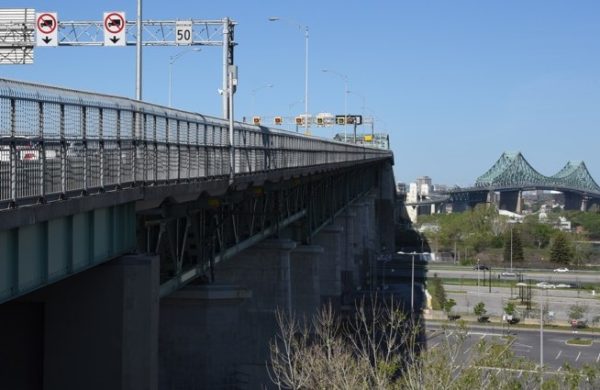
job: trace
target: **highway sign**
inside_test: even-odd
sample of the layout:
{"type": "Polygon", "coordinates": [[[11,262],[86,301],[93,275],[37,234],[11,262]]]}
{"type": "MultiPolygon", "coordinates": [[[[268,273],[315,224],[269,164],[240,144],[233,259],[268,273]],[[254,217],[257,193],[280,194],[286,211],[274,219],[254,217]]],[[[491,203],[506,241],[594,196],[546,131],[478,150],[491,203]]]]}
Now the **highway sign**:
{"type": "Polygon", "coordinates": [[[104,46],[126,46],[126,25],[125,12],[105,12],[103,20],[104,38],[104,46]]]}
{"type": "Polygon", "coordinates": [[[193,32],[192,29],[192,21],[177,21],[175,31],[175,39],[177,45],[191,45],[192,43],[193,32]]]}
{"type": "Polygon", "coordinates": [[[57,13],[53,12],[46,12],[44,13],[36,13],[36,46],[41,47],[53,47],[58,46],[58,28],[57,13]]]}

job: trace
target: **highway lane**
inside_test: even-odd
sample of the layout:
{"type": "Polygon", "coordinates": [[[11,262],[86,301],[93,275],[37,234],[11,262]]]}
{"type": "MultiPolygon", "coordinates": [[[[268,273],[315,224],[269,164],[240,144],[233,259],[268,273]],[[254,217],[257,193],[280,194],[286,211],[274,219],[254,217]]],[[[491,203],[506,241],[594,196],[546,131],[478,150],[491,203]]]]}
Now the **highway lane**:
{"type": "MultiPolygon", "coordinates": [[[[540,271],[513,269],[514,274],[523,273],[524,279],[530,279],[538,281],[546,281],[550,283],[568,283],[572,284],[585,283],[600,283],[600,272],[588,271],[572,271],[564,273],[560,273],[549,271],[540,271]]],[[[443,278],[470,279],[477,279],[479,274],[479,278],[488,277],[488,271],[476,271],[469,267],[459,268],[455,269],[439,268],[428,265],[426,271],[426,277],[433,277],[434,273],[443,278]]],[[[497,279],[500,272],[511,272],[508,270],[504,269],[492,270],[492,277],[497,279]]],[[[516,280],[516,277],[507,277],[501,276],[502,279],[509,280],[516,280]]]]}
{"type": "MultiPolygon", "coordinates": [[[[585,364],[600,364],[600,335],[575,333],[569,331],[545,330],[544,332],[543,345],[543,360],[545,369],[559,372],[565,363],[577,367],[581,367],[585,364]],[[568,345],[566,341],[576,336],[581,336],[594,341],[591,346],[568,345]]],[[[509,332],[515,337],[510,349],[518,356],[526,358],[537,365],[540,361],[540,336],[539,329],[523,329],[512,327],[509,332]]],[[[488,325],[484,326],[474,325],[469,325],[469,331],[463,351],[465,358],[471,353],[474,345],[481,340],[505,342],[500,338],[508,333],[507,328],[488,325]]],[[[441,330],[441,323],[428,321],[426,325],[428,332],[427,344],[430,348],[439,345],[444,334],[441,330]],[[430,331],[439,331],[434,333],[430,331]]],[[[450,327],[446,332],[453,332],[450,327]]]]}

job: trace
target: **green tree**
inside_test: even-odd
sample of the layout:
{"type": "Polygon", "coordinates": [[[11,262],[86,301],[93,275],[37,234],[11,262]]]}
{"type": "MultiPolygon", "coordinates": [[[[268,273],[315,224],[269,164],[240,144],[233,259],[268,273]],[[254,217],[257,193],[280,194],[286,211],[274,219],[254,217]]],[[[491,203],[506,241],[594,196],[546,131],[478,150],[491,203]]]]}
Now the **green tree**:
{"type": "Polygon", "coordinates": [[[434,276],[430,281],[429,291],[432,296],[432,309],[437,310],[442,310],[446,302],[446,295],[444,287],[440,278],[435,273],[434,276]]]}
{"type": "Polygon", "coordinates": [[[508,315],[514,315],[515,311],[516,311],[516,307],[514,302],[510,302],[510,300],[504,307],[504,312],[508,315]]]}
{"type": "Polygon", "coordinates": [[[586,305],[579,304],[575,304],[571,306],[570,306],[568,315],[570,320],[578,320],[583,318],[587,312],[588,309],[586,305]]]}
{"type": "Polygon", "coordinates": [[[474,307],[474,313],[477,317],[481,317],[485,315],[487,312],[486,308],[485,310],[485,304],[482,302],[478,302],[474,307]]]}
{"type": "Polygon", "coordinates": [[[505,231],[504,247],[503,258],[505,262],[511,262],[511,251],[512,253],[512,262],[522,262],[524,259],[523,245],[522,245],[520,229],[516,227],[514,227],[505,231]]]}
{"type": "Polygon", "coordinates": [[[550,252],[550,260],[553,262],[566,265],[569,264],[574,254],[573,246],[569,239],[565,233],[559,231],[555,236],[550,252]]]}
{"type": "Polygon", "coordinates": [[[450,313],[452,310],[455,305],[456,307],[456,302],[454,299],[450,298],[451,299],[447,299],[443,307],[444,312],[448,315],[450,315],[450,313]]]}

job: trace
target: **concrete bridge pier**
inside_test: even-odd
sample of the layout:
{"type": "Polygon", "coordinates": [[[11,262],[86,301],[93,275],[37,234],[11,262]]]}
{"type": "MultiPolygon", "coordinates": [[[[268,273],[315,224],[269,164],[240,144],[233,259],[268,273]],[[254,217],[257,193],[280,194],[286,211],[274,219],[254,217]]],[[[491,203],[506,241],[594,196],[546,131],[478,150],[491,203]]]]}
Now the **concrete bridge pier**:
{"type": "Polygon", "coordinates": [[[0,379],[2,388],[13,389],[156,389],[158,366],[158,337],[159,265],[157,257],[129,255],[113,260],[46,287],[12,302],[0,305],[0,379]]]}
{"type": "Polygon", "coordinates": [[[324,249],[320,260],[318,263],[319,270],[320,298],[321,305],[331,302],[334,308],[339,309],[342,289],[341,285],[342,237],[344,229],[338,225],[328,225],[319,232],[313,239],[312,243],[324,249]]]}
{"type": "MultiPolygon", "coordinates": [[[[188,288],[182,291],[188,291],[186,297],[177,292],[161,301],[160,347],[160,389],[183,388],[224,388],[235,385],[242,388],[260,388],[262,384],[270,384],[265,365],[269,357],[269,345],[267,340],[271,340],[277,332],[275,313],[279,309],[288,315],[292,308],[292,268],[302,268],[302,262],[312,272],[315,259],[306,259],[319,253],[317,249],[300,251],[295,255],[291,253],[297,246],[296,242],[286,239],[271,239],[262,242],[215,266],[215,283],[222,285],[220,294],[211,293],[210,289],[199,293],[188,288]]],[[[317,301],[314,290],[310,295],[317,301]]]]}
{"type": "Polygon", "coordinates": [[[571,192],[564,192],[565,204],[565,210],[575,210],[586,211],[588,206],[588,199],[584,196],[580,194],[571,192]]]}
{"type": "Polygon", "coordinates": [[[506,210],[520,214],[522,211],[522,206],[523,202],[521,189],[516,191],[506,191],[500,192],[499,207],[501,209],[506,210]]]}
{"type": "Polygon", "coordinates": [[[291,271],[291,309],[295,316],[300,319],[305,318],[310,321],[320,308],[321,301],[320,286],[319,263],[323,262],[323,255],[324,251],[323,247],[315,245],[299,245],[291,253],[290,265],[291,271]]]}
{"type": "Polygon", "coordinates": [[[355,263],[354,257],[355,249],[355,222],[356,214],[351,211],[347,210],[335,219],[335,224],[342,229],[341,240],[341,254],[340,269],[342,305],[346,304],[348,299],[352,293],[356,290],[358,277],[358,268],[355,263]]]}

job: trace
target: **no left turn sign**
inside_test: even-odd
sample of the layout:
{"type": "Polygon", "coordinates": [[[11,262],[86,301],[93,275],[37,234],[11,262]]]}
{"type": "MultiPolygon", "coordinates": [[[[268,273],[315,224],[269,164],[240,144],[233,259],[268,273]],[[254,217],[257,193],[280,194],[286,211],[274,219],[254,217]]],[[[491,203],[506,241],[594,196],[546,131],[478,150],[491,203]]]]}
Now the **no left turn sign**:
{"type": "Polygon", "coordinates": [[[41,47],[56,46],[58,45],[58,30],[57,13],[45,12],[36,14],[36,45],[41,47]]]}
{"type": "Polygon", "coordinates": [[[124,12],[105,12],[103,20],[104,38],[104,42],[105,46],[126,46],[126,21],[124,12]]]}

